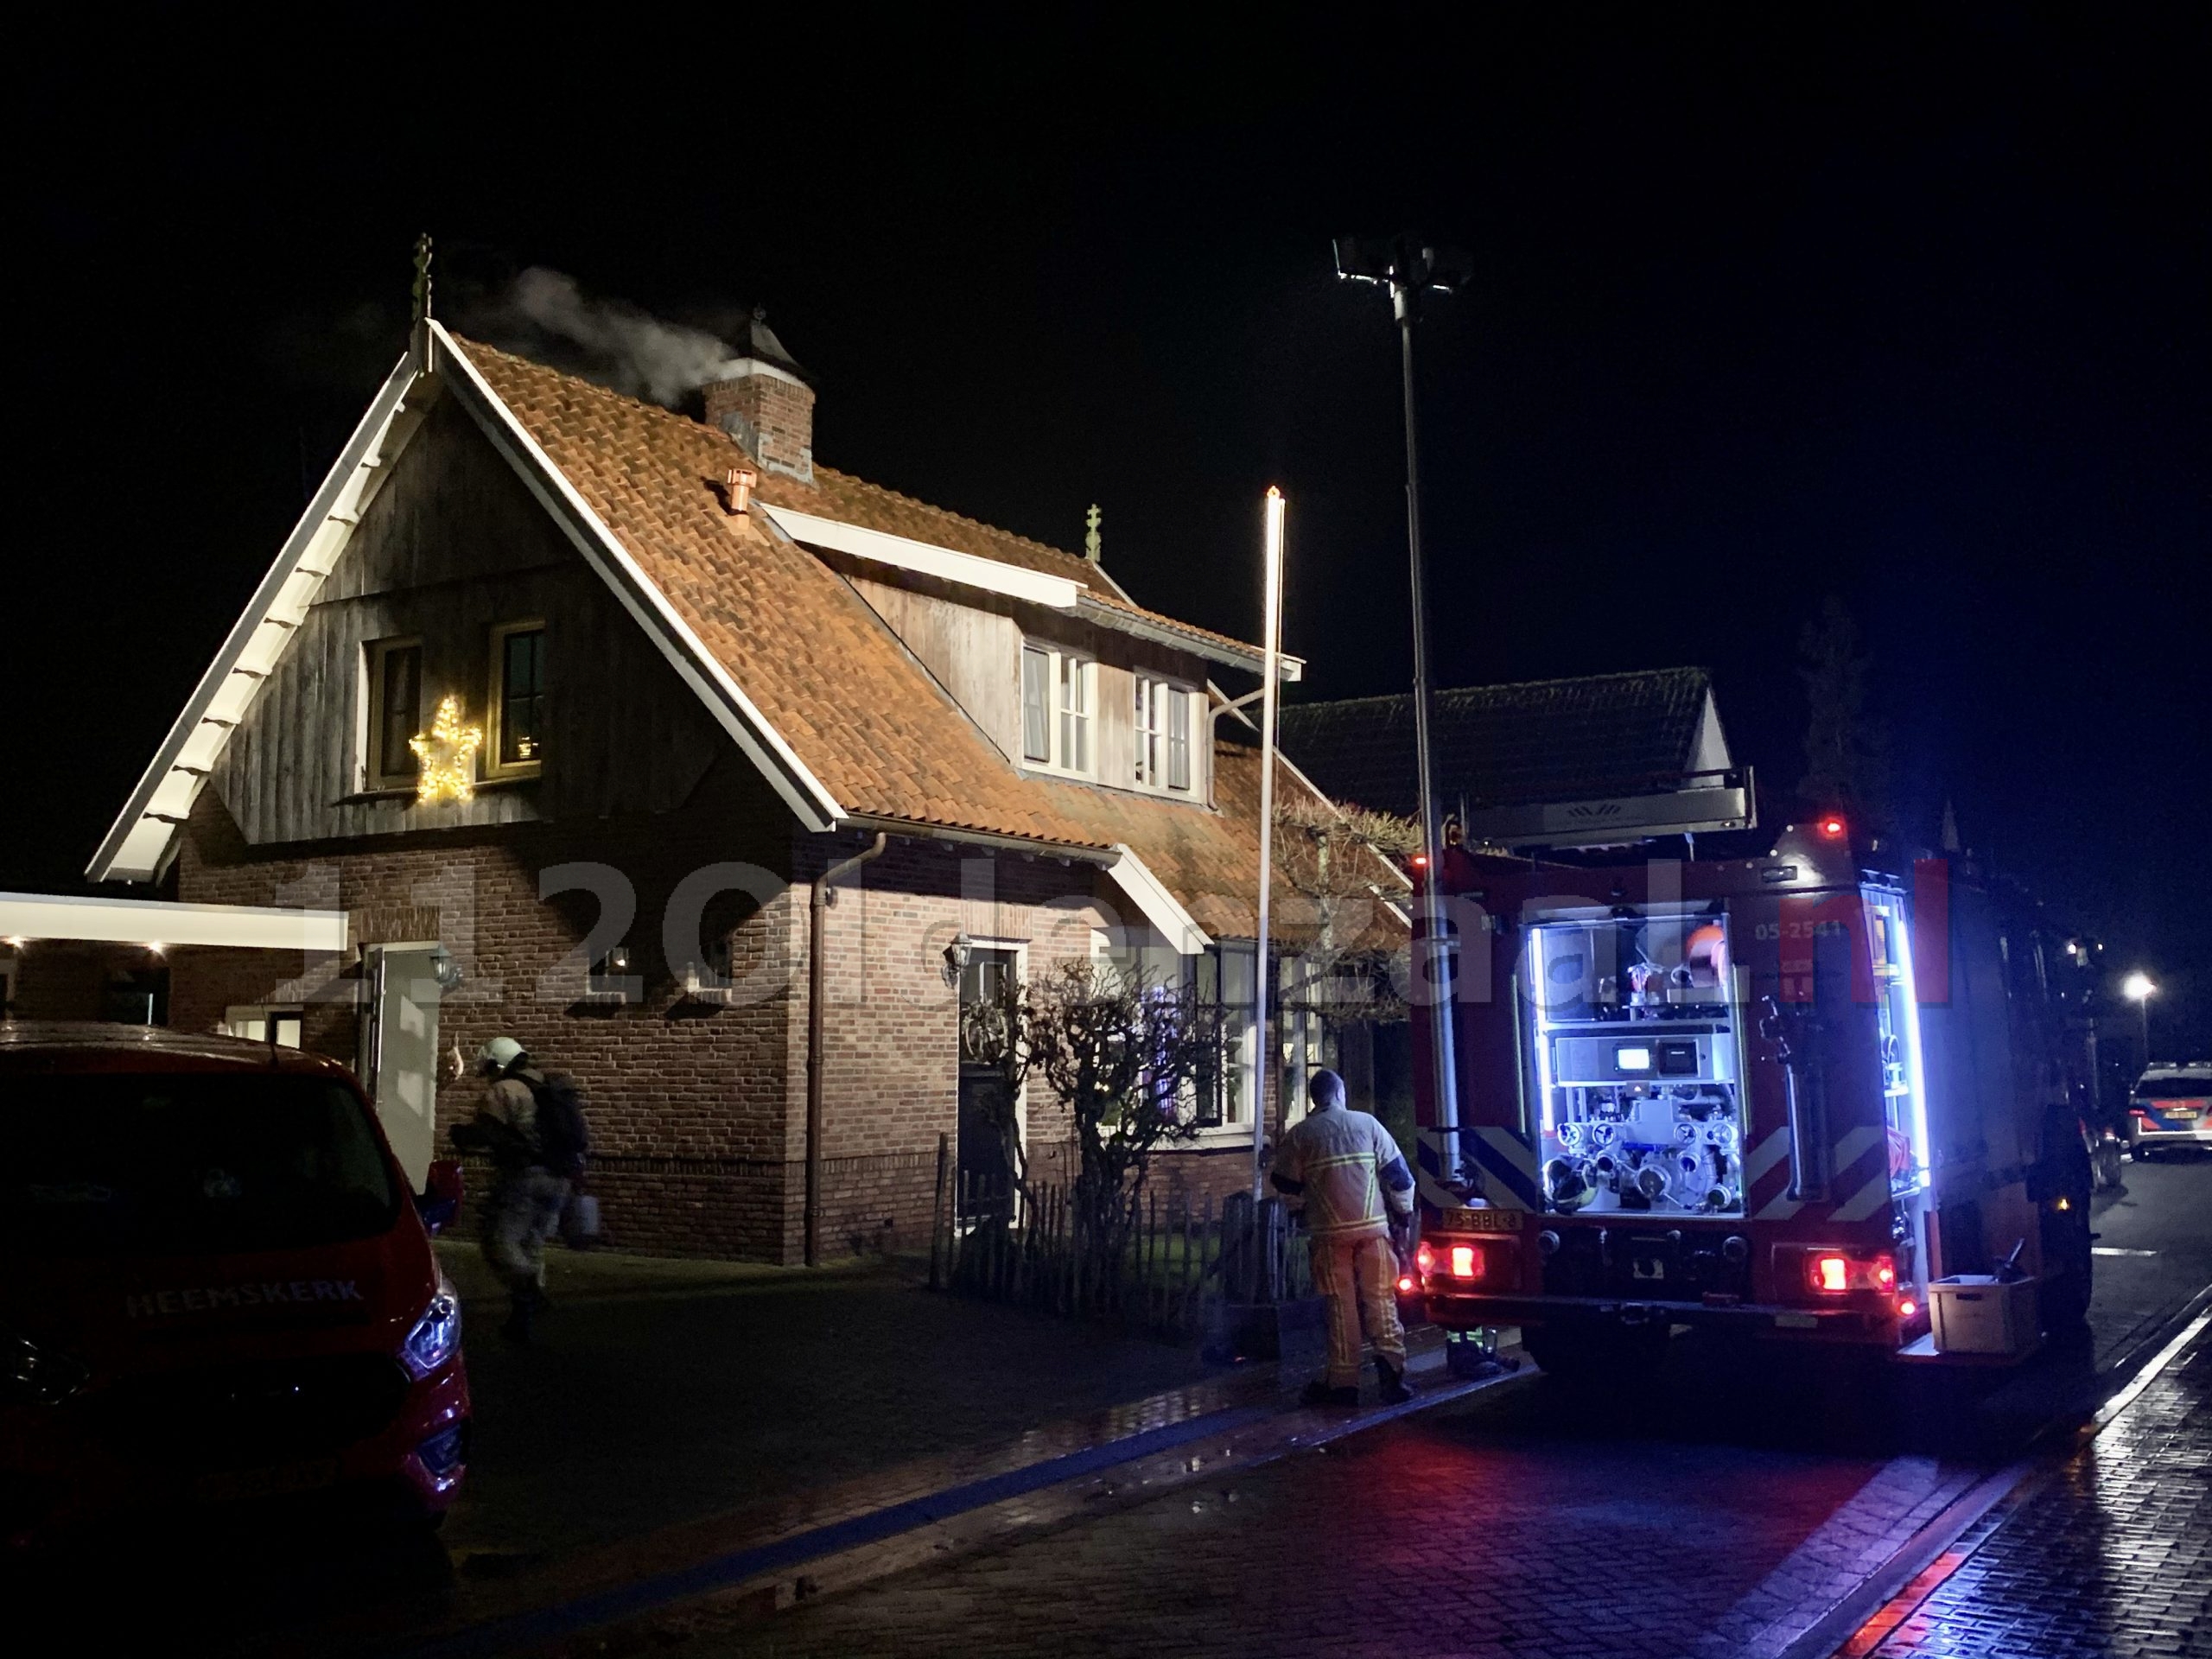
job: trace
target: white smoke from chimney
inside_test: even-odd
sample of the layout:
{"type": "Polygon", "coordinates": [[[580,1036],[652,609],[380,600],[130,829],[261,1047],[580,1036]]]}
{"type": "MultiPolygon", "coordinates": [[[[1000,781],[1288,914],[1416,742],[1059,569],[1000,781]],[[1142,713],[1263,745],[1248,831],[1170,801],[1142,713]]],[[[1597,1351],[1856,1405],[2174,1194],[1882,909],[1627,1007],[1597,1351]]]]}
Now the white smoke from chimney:
{"type": "Polygon", "coordinates": [[[483,318],[465,326],[524,356],[565,359],[558,364],[626,394],[672,408],[702,386],[730,377],[738,362],[725,342],[700,329],[665,321],[628,304],[587,295],[575,278],[556,270],[532,266],[522,271],[483,318]]]}

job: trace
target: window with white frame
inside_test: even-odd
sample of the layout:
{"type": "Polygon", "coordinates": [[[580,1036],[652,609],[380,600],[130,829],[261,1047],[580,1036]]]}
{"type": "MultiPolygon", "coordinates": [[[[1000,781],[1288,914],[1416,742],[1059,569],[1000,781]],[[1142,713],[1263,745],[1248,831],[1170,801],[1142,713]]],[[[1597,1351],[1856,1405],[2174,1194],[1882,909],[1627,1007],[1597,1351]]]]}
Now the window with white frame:
{"type": "Polygon", "coordinates": [[[1138,675],[1134,681],[1134,776],[1139,786],[1187,791],[1192,786],[1191,747],[1192,693],[1185,688],[1138,675]]]}
{"type": "Polygon", "coordinates": [[[1030,764],[1088,776],[1094,771],[1093,720],[1096,664],[1090,659],[1055,647],[1024,645],[1021,672],[1023,759],[1030,764]]]}
{"type": "Polygon", "coordinates": [[[1068,771],[1089,773],[1090,767],[1090,690],[1094,674],[1094,664],[1063,652],[1058,664],[1059,721],[1058,765],[1068,771]]]}
{"type": "Polygon", "coordinates": [[[1193,1001],[1200,1013],[1218,1016],[1228,1039],[1222,1065],[1211,1085],[1195,1101],[1192,1121],[1198,1128],[1223,1128],[1251,1123],[1255,1108],[1259,1048],[1253,1015],[1253,946],[1215,944],[1192,959],[1193,1001]]]}
{"type": "Polygon", "coordinates": [[[1022,752],[1025,760],[1049,765],[1052,754],[1052,725],[1050,690],[1052,676],[1052,652],[1039,647],[1024,646],[1021,655],[1022,752]]]}
{"type": "Polygon", "coordinates": [[[298,1007],[233,1006],[226,1009],[222,1027],[228,1035],[295,1050],[302,1046],[304,1016],[303,1009],[298,1007]]]}
{"type": "Polygon", "coordinates": [[[1170,790],[1188,791],[1193,788],[1192,759],[1192,730],[1195,705],[1192,692],[1183,687],[1167,688],[1166,785],[1170,790]]]}

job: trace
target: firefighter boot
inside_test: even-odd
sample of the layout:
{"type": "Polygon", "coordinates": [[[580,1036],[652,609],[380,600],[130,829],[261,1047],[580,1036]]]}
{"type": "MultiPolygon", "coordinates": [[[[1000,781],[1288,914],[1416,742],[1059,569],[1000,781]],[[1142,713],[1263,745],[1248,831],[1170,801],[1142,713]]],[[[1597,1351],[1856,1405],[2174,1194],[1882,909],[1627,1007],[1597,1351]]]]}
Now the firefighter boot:
{"type": "Polygon", "coordinates": [[[1380,1397],[1384,1405],[1405,1404],[1414,1397],[1414,1392],[1403,1379],[1402,1374],[1386,1359],[1378,1356],[1374,1359],[1380,1386],[1380,1397]]]}
{"type": "Polygon", "coordinates": [[[1357,1387],[1336,1387],[1330,1385],[1325,1377],[1319,1377],[1309,1383],[1301,1395],[1301,1403],[1308,1407],[1357,1407],[1360,1402],[1357,1387]]]}

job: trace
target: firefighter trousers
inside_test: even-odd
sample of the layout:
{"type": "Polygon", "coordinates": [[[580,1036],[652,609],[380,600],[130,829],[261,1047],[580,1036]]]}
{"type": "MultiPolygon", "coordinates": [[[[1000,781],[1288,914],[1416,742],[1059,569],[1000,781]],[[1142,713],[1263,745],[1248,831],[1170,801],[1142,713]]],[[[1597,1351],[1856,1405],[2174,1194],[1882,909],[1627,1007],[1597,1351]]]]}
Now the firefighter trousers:
{"type": "Polygon", "coordinates": [[[569,1181],[540,1166],[504,1173],[496,1180],[488,1197],[481,1223],[480,1249],[484,1258],[512,1294],[520,1298],[543,1288],[544,1279],[543,1248],[558,1225],[569,1193],[569,1181]]]}
{"type": "Polygon", "coordinates": [[[1310,1258],[1314,1285],[1326,1299],[1329,1342],[1326,1381],[1331,1387],[1357,1387],[1362,1363],[1362,1319],[1378,1357],[1402,1372],[1408,1354],[1395,1302],[1396,1253],[1389,1236],[1371,1234],[1345,1237],[1318,1237],[1310,1242],[1310,1258]]]}

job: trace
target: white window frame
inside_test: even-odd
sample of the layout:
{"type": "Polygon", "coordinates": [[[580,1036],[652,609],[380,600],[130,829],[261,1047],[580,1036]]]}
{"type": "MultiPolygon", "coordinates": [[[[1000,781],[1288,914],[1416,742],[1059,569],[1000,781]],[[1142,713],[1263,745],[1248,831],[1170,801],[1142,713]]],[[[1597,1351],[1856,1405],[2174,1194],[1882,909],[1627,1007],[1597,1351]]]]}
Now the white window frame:
{"type": "Polygon", "coordinates": [[[1088,779],[1097,776],[1099,740],[1096,694],[1097,664],[1094,658],[1058,646],[1025,642],[1022,660],[1026,666],[1033,654],[1045,659],[1046,734],[1048,754],[1042,759],[1028,753],[1028,717],[1030,708],[1026,669],[1019,689],[1021,710],[1023,764],[1031,768],[1088,779]],[[1071,756],[1071,750],[1080,748],[1080,756],[1071,756]]]}
{"type": "Polygon", "coordinates": [[[1214,959],[1217,997],[1230,981],[1226,960],[1233,955],[1246,963],[1242,994],[1234,1004],[1217,1003],[1227,1010],[1231,1040],[1227,1065],[1234,1079],[1233,1087],[1225,1090],[1221,1122],[1200,1127],[1196,1135],[1201,1141],[1211,1137],[1249,1139],[1257,1105],[1255,1098],[1261,1080],[1262,1052],[1257,1026],[1254,1020],[1249,974],[1257,953],[1251,944],[1230,941],[1217,943],[1205,952],[1185,958],[1194,978],[1204,957],[1214,959]]]}
{"type": "Polygon", "coordinates": [[[1192,689],[1177,682],[1141,673],[1134,676],[1133,741],[1135,786],[1149,791],[1179,796],[1193,794],[1196,780],[1192,758],[1192,727],[1196,702],[1192,689]],[[1174,781],[1179,739],[1183,766],[1181,783],[1174,781]],[[1179,699],[1182,709],[1182,721],[1175,720],[1174,710],[1179,699]]]}
{"type": "Polygon", "coordinates": [[[1020,721],[1020,750],[1025,763],[1048,766],[1051,762],[1053,721],[1052,707],[1053,673],[1052,654],[1048,648],[1025,644],[1021,650],[1017,695],[1020,721]],[[1033,753],[1030,739],[1033,706],[1041,739],[1038,752],[1033,753]],[[1032,664],[1035,667],[1037,697],[1033,706],[1030,696],[1032,664]]]}
{"type": "Polygon", "coordinates": [[[1172,793],[1192,793],[1198,786],[1196,725],[1201,703],[1198,695],[1192,688],[1169,683],[1167,688],[1166,789],[1172,793]],[[1177,747],[1180,743],[1182,779],[1179,784],[1176,779],[1177,747]],[[1184,716],[1179,721],[1173,716],[1179,702],[1184,716]]]}
{"type": "Polygon", "coordinates": [[[276,1046],[295,1049],[302,1048],[304,1033],[304,1008],[300,1005],[245,1005],[226,1007],[222,1027],[227,1035],[257,1042],[269,1042],[270,1024],[277,1026],[276,1046]],[[290,1027],[289,1041],[284,1029],[290,1027]]]}

